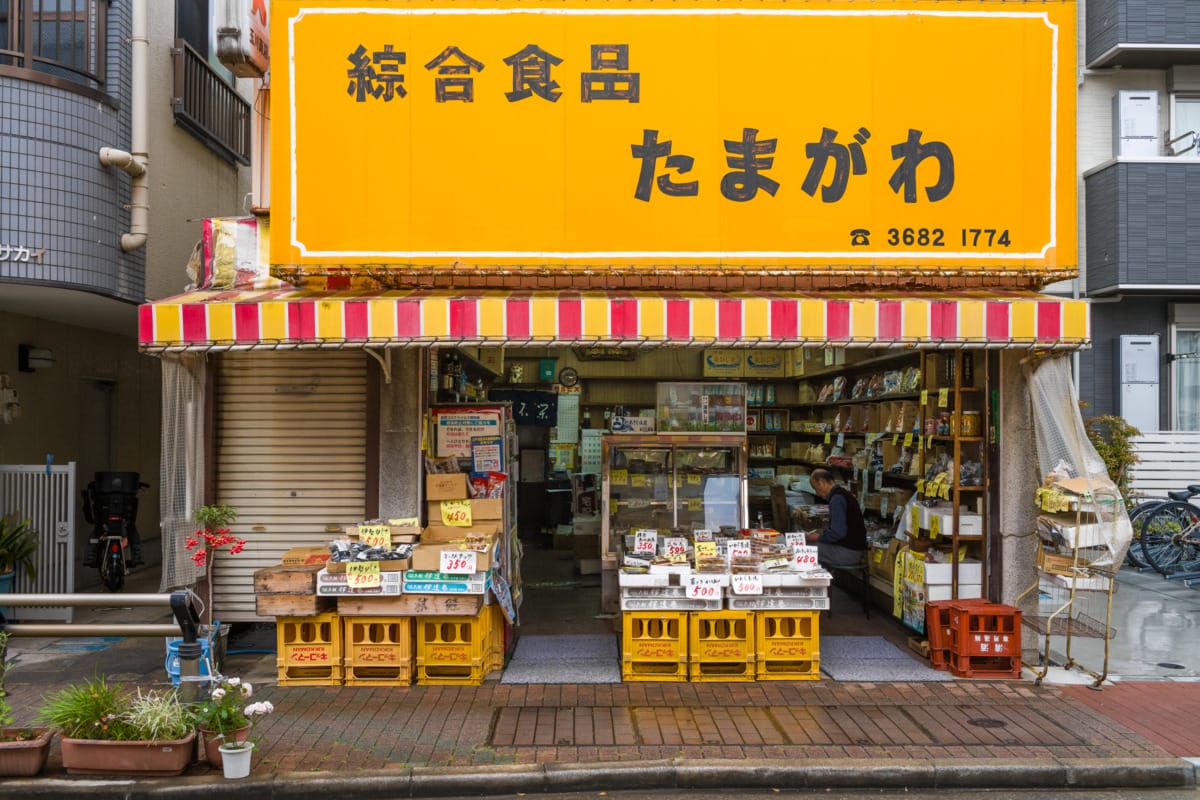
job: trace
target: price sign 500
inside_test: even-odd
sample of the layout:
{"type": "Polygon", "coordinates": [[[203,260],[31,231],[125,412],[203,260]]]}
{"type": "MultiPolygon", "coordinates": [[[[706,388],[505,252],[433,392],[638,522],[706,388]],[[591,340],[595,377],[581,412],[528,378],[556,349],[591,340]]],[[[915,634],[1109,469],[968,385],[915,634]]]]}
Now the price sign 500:
{"type": "Polygon", "coordinates": [[[723,576],[717,575],[689,575],[686,580],[686,597],[694,599],[703,599],[707,600],[718,599],[722,596],[722,588],[723,576]]]}

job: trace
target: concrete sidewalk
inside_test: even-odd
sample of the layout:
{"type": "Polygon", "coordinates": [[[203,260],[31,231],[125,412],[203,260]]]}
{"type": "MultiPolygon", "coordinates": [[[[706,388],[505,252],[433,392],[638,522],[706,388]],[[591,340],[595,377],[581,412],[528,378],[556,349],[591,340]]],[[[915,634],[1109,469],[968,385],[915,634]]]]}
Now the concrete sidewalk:
{"type": "MultiPolygon", "coordinates": [[[[957,681],[942,683],[861,683],[821,681],[741,683],[634,683],[587,685],[522,685],[363,687],[277,687],[274,654],[231,653],[224,671],[255,683],[255,699],[269,699],[277,709],[255,729],[261,744],[251,776],[236,787],[286,799],[347,794],[382,796],[440,796],[660,788],[1060,788],[1183,787],[1196,785],[1195,767],[1183,757],[1200,755],[1200,680],[1120,681],[1098,692],[1079,686],[1034,685],[1028,681],[957,681]]],[[[68,683],[99,673],[131,686],[167,686],[162,638],[107,641],[18,639],[9,644],[17,659],[7,681],[18,724],[28,724],[41,697],[68,683]]],[[[4,790],[44,796],[84,793],[91,797],[201,796],[233,786],[200,760],[182,778],[126,780],[66,777],[56,743],[44,774],[36,779],[3,781],[4,790]]],[[[166,610],[121,608],[116,594],[112,606],[81,614],[86,621],[170,621],[166,610]]]]}

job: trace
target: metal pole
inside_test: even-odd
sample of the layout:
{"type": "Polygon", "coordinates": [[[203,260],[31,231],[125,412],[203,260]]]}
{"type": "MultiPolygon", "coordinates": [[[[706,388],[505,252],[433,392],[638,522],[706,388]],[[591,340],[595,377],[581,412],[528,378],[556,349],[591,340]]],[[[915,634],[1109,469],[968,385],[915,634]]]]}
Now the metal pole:
{"type": "Polygon", "coordinates": [[[7,624],[3,629],[12,636],[41,637],[76,636],[156,636],[171,637],[180,635],[179,625],[174,624],[122,624],[118,623],[104,624],[77,624],[67,623],[59,624],[50,623],[46,624],[7,624]]]}
{"type": "Polygon", "coordinates": [[[3,606],[104,607],[123,606],[137,606],[142,607],[161,606],[169,608],[173,594],[168,593],[154,594],[145,593],[137,594],[116,594],[106,593],[84,594],[67,593],[59,594],[5,594],[3,600],[3,606]]]}

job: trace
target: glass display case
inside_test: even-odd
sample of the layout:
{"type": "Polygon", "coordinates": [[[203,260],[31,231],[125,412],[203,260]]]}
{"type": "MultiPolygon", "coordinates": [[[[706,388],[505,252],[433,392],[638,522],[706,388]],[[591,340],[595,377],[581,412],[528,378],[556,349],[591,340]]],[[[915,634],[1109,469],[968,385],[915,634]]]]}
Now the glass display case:
{"type": "Polygon", "coordinates": [[[617,553],[617,537],[643,529],[691,531],[704,528],[718,533],[722,527],[741,528],[746,526],[746,440],[744,436],[699,435],[678,436],[660,434],[656,435],[610,435],[602,437],[602,552],[611,557],[617,553]]]}
{"type": "Polygon", "coordinates": [[[657,421],[659,433],[744,433],[746,429],[746,399],[747,385],[743,383],[717,382],[659,382],[657,386],[657,421]]]}

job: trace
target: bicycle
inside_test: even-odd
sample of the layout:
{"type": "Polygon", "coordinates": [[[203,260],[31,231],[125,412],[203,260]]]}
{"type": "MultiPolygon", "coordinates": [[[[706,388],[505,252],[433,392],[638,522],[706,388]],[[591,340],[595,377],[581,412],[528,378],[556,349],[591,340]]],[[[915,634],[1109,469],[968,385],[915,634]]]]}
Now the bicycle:
{"type": "Polygon", "coordinates": [[[1132,538],[1126,553],[1126,561],[1138,570],[1153,569],[1152,565],[1146,560],[1140,545],[1141,532],[1151,512],[1167,500],[1157,498],[1142,501],[1133,508],[1129,510],[1128,514],[1132,530],[1132,538]]]}
{"type": "Polygon", "coordinates": [[[1200,508],[1190,502],[1190,498],[1200,495],[1200,484],[1191,484],[1183,491],[1167,492],[1170,500],[1162,502],[1146,512],[1138,543],[1147,564],[1169,579],[1187,579],[1200,576],[1200,508]]]}

